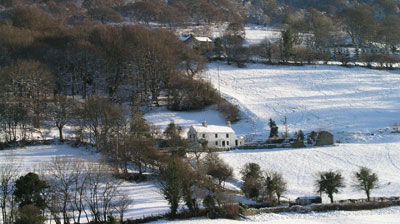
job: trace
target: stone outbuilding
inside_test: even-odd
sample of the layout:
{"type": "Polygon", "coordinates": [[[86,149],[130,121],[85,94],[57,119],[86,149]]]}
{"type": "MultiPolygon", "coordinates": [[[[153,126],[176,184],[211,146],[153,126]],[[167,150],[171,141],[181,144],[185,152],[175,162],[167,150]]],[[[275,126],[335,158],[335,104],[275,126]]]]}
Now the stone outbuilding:
{"type": "Polygon", "coordinates": [[[315,146],[319,146],[332,145],[334,144],[334,135],[327,131],[319,131],[317,136],[315,146]]]}

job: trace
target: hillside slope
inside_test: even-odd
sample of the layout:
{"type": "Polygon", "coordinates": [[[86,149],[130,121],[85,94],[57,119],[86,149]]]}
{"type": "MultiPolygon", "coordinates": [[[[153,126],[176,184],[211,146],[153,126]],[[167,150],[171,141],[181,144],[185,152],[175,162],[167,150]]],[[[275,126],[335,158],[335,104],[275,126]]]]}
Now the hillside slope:
{"type": "MultiPolygon", "coordinates": [[[[212,63],[204,77],[210,80],[216,88],[220,88],[221,93],[233,102],[239,104],[241,109],[251,122],[253,131],[266,137],[269,132],[268,122],[269,118],[275,119],[282,131],[284,115],[287,117],[289,130],[292,134],[300,129],[307,131],[325,129],[333,132],[337,140],[345,141],[357,138],[364,140],[372,133],[376,134],[378,129],[383,129],[392,125],[400,120],[400,80],[399,71],[385,71],[371,70],[357,67],[353,68],[348,68],[337,66],[270,66],[258,64],[249,64],[247,68],[238,68],[222,64],[212,63]]],[[[241,127],[234,129],[240,134],[247,134],[248,128],[242,131],[242,124],[241,127]]]]}

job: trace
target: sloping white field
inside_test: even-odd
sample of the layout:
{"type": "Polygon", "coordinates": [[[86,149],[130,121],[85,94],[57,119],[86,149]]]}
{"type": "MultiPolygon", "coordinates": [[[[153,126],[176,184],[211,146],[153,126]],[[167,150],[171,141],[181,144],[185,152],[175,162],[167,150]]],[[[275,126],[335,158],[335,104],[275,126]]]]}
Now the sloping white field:
{"type": "Polygon", "coordinates": [[[155,108],[151,111],[145,114],[145,119],[155,125],[164,130],[172,121],[177,124],[186,129],[193,125],[198,125],[205,121],[206,121],[210,124],[217,125],[225,125],[226,123],[224,117],[217,111],[212,107],[207,108],[203,110],[193,111],[188,112],[174,111],[170,111],[163,107],[158,107],[160,108],[155,108]]]}
{"type": "MultiPolygon", "coordinates": [[[[393,72],[372,70],[357,67],[349,68],[334,66],[315,65],[311,66],[270,66],[259,64],[248,64],[246,68],[239,68],[219,63],[211,63],[204,77],[209,80],[229,99],[234,103],[238,104],[246,116],[250,118],[251,125],[255,132],[266,136],[269,131],[268,122],[269,118],[274,119],[282,132],[284,115],[287,117],[289,130],[292,134],[300,129],[307,131],[324,129],[334,132],[336,138],[342,136],[348,138],[354,138],[354,134],[361,135],[364,139],[367,133],[375,133],[379,129],[383,129],[400,121],[400,76],[398,70],[393,72]]],[[[240,134],[247,134],[248,130],[234,127],[234,130],[240,134]]]]}
{"type": "Polygon", "coordinates": [[[248,24],[245,28],[245,45],[252,45],[257,44],[261,42],[265,39],[267,39],[270,41],[274,42],[278,40],[281,36],[281,30],[277,28],[267,27],[254,25],[252,24],[248,24]]]}
{"type": "MultiPolygon", "coordinates": [[[[91,161],[96,161],[100,155],[93,153],[81,148],[74,148],[67,145],[51,145],[45,146],[41,145],[39,146],[31,146],[24,148],[20,148],[13,150],[0,150],[0,167],[4,163],[8,162],[7,159],[11,154],[21,165],[20,170],[20,174],[23,175],[28,172],[46,172],[43,165],[48,162],[51,162],[55,156],[61,156],[84,159],[91,161]]],[[[138,183],[123,182],[120,188],[123,192],[128,194],[133,201],[133,205],[129,207],[124,217],[133,219],[136,218],[140,218],[144,216],[154,215],[168,212],[169,208],[168,204],[161,194],[156,182],[152,181],[138,183]]]]}
{"type": "MultiPolygon", "coordinates": [[[[318,172],[332,170],[341,172],[345,179],[346,187],[338,194],[334,196],[334,200],[356,198],[366,198],[364,193],[356,190],[351,186],[354,184],[353,179],[354,172],[358,170],[361,166],[365,166],[373,170],[379,176],[379,188],[372,191],[371,197],[387,196],[400,196],[400,143],[393,143],[350,144],[342,144],[338,146],[302,149],[281,149],[259,150],[243,150],[224,152],[219,154],[221,158],[234,168],[234,175],[240,181],[240,170],[246,163],[251,162],[259,164],[263,170],[273,170],[281,172],[287,183],[288,191],[283,195],[288,199],[293,200],[300,196],[307,196],[316,195],[314,183],[318,172]]],[[[324,196],[323,201],[327,203],[329,202],[328,198],[324,196]]]]}
{"type": "Polygon", "coordinates": [[[177,223],[181,224],[185,223],[192,224],[228,224],[235,223],[246,224],[257,223],[280,224],[335,224],[339,223],[344,224],[369,224],[373,223],[386,224],[398,224],[400,215],[400,207],[392,207],[388,208],[368,211],[358,211],[354,212],[344,211],[338,211],[319,213],[301,214],[293,213],[271,214],[264,214],[248,217],[248,219],[237,221],[233,220],[221,219],[212,220],[208,219],[196,219],[177,221],[170,221],[162,220],[154,223],[177,223]]]}

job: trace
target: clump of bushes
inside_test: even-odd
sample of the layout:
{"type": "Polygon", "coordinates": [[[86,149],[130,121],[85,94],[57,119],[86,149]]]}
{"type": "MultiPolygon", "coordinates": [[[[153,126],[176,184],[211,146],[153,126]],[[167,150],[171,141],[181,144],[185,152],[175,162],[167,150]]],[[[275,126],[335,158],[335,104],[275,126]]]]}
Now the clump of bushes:
{"type": "Polygon", "coordinates": [[[223,113],[226,119],[227,120],[233,122],[239,121],[240,119],[240,111],[238,106],[231,103],[221,96],[219,95],[216,101],[217,109],[222,113],[223,113]]]}
{"type": "Polygon", "coordinates": [[[226,204],[219,206],[216,205],[216,201],[214,197],[212,195],[208,195],[204,198],[203,202],[203,206],[205,207],[207,217],[211,219],[220,218],[234,219],[238,219],[239,218],[240,210],[241,210],[239,205],[237,204],[226,204]]]}
{"type": "Polygon", "coordinates": [[[260,166],[255,163],[247,163],[242,169],[241,171],[243,183],[242,190],[246,197],[250,198],[254,200],[260,200],[268,203],[271,205],[280,204],[280,199],[282,195],[287,189],[287,184],[283,177],[281,173],[274,171],[269,170],[267,171],[262,171],[260,166]]]}
{"type": "Polygon", "coordinates": [[[213,86],[209,82],[202,80],[198,80],[187,77],[176,77],[181,80],[176,80],[170,84],[168,92],[168,109],[178,111],[183,111],[201,109],[212,104],[216,104],[218,110],[225,116],[226,120],[233,122],[240,120],[240,111],[237,105],[232,104],[220,95],[213,86]]]}
{"type": "Polygon", "coordinates": [[[209,82],[202,80],[190,79],[192,78],[180,76],[176,78],[180,80],[171,81],[168,92],[168,109],[178,111],[194,110],[203,108],[207,106],[212,105],[217,100],[218,94],[209,82]]]}

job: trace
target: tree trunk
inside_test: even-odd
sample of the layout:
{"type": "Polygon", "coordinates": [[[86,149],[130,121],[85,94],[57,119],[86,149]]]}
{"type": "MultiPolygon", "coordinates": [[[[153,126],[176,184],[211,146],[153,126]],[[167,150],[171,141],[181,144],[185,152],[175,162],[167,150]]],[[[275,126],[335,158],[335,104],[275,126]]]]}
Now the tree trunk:
{"type": "Polygon", "coordinates": [[[63,133],[63,127],[59,126],[58,128],[59,130],[59,134],[60,142],[64,142],[63,133]]]}
{"type": "Polygon", "coordinates": [[[86,99],[87,95],[87,83],[85,78],[83,78],[82,87],[82,98],[85,99],[86,99]]]}
{"type": "Polygon", "coordinates": [[[329,195],[329,196],[331,203],[334,203],[333,199],[333,195],[329,195]]]}

